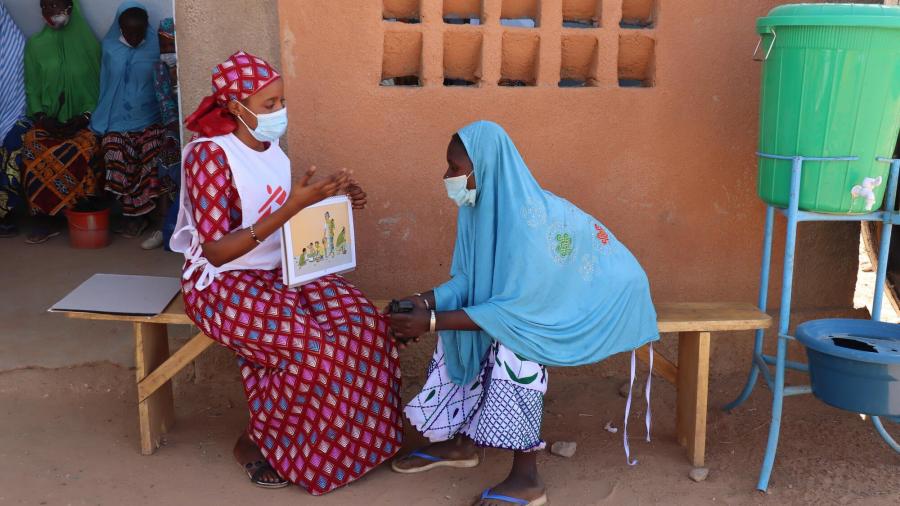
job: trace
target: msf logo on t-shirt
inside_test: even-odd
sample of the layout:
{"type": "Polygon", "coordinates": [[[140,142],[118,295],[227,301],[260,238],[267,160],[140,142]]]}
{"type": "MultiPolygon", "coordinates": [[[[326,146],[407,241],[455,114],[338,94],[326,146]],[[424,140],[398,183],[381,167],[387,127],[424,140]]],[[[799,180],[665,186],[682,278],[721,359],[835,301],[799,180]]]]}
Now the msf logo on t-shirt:
{"type": "Polygon", "coordinates": [[[274,189],[269,185],[267,185],[266,190],[269,196],[265,203],[259,208],[258,213],[260,214],[260,218],[264,218],[284,204],[288,195],[280,185],[274,189]]]}

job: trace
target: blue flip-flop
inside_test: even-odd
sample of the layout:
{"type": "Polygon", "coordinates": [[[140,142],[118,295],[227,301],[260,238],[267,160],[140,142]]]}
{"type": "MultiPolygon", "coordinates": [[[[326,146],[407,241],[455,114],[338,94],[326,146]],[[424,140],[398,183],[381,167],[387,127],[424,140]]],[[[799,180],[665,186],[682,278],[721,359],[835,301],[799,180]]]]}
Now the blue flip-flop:
{"type": "Polygon", "coordinates": [[[494,493],[489,488],[484,490],[481,496],[481,500],[497,500],[521,506],[543,506],[547,504],[547,496],[544,494],[538,498],[531,501],[526,500],[494,493]]]}
{"type": "Polygon", "coordinates": [[[469,468],[476,467],[480,461],[477,454],[468,459],[452,460],[436,457],[420,451],[414,451],[400,459],[396,459],[392,462],[391,467],[393,471],[404,474],[413,474],[423,472],[440,467],[461,468],[469,468]],[[412,468],[401,468],[397,466],[398,460],[404,460],[411,457],[419,458],[428,462],[428,464],[412,468]]]}

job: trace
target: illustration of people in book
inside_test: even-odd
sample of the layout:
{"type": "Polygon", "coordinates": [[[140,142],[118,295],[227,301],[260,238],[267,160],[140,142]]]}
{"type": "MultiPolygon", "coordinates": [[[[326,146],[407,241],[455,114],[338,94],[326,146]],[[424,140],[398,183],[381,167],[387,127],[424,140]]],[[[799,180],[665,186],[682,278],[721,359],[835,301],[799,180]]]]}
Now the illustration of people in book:
{"type": "Polygon", "coordinates": [[[303,275],[317,271],[338,267],[354,261],[352,240],[353,240],[351,215],[349,207],[346,203],[337,203],[305,210],[291,221],[291,249],[290,254],[293,258],[293,265],[296,275],[303,275]]]}
{"type": "Polygon", "coordinates": [[[340,232],[335,242],[335,246],[341,255],[347,255],[346,227],[342,227],[340,232]]]}
{"type": "Polygon", "coordinates": [[[326,211],[324,215],[325,221],[325,226],[328,244],[327,252],[327,256],[331,257],[335,257],[335,220],[331,218],[330,213],[326,211]]]}

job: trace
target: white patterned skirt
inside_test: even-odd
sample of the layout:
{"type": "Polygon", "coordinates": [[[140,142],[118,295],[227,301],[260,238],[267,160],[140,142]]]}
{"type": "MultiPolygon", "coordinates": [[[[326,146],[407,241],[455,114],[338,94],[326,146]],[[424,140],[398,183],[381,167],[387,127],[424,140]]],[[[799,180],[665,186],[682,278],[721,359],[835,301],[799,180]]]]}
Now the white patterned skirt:
{"type": "Polygon", "coordinates": [[[535,451],[545,448],[545,442],[540,438],[543,410],[543,400],[547,385],[547,370],[543,365],[524,359],[495,340],[484,360],[482,371],[472,383],[462,386],[454,384],[449,378],[444,359],[443,345],[439,337],[434,354],[428,366],[426,383],[422,390],[405,408],[405,414],[419,431],[431,441],[444,441],[463,434],[473,439],[478,446],[524,451],[535,451]]]}

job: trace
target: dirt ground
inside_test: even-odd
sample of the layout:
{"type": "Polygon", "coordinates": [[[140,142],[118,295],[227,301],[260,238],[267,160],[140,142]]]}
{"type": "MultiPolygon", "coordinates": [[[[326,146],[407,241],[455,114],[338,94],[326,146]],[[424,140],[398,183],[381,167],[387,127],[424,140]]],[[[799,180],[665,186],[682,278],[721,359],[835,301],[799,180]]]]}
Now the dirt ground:
{"type": "MultiPolygon", "coordinates": [[[[102,253],[70,250],[63,241],[29,249],[15,242],[2,244],[4,257],[23,268],[0,271],[2,286],[18,286],[17,295],[0,308],[0,505],[228,505],[265,504],[465,505],[484,488],[502,479],[511,460],[506,452],[487,450],[483,464],[476,470],[438,470],[413,477],[393,473],[385,466],[346,488],[316,499],[296,487],[271,492],[253,487],[231,457],[231,446],[248,419],[236,368],[225,350],[212,350],[175,378],[177,424],[155,456],[140,456],[131,340],[127,326],[70,321],[44,313],[46,308],[93,272],[165,274],[178,269],[178,259],[160,252],[140,253],[135,242],[118,241],[102,253]],[[36,276],[47,282],[30,283],[36,276]]],[[[639,402],[629,424],[632,448],[640,462],[636,467],[626,466],[621,436],[602,429],[609,420],[620,430],[625,401],[617,393],[626,371],[620,356],[596,367],[552,371],[545,412],[544,435],[548,442],[562,440],[578,442],[577,454],[569,460],[544,453],[539,459],[552,505],[652,504],[900,504],[900,457],[883,443],[869,423],[854,414],[830,408],[809,395],[786,400],[778,458],[768,494],[757,493],[755,487],[768,429],[771,396],[760,386],[749,401],[730,415],[719,408],[737,394],[746,375],[722,366],[730,354],[744,353],[744,349],[715,347],[710,392],[707,451],[708,480],[697,484],[687,478],[691,468],[674,438],[674,387],[654,378],[652,443],[643,442],[643,405],[639,402]]],[[[414,394],[421,381],[420,358],[428,355],[434,342],[428,339],[404,357],[405,399],[414,394]]],[[[865,306],[874,273],[862,273],[857,306],[865,306]]],[[[404,452],[423,443],[417,435],[408,432],[404,452]]],[[[671,357],[673,339],[666,338],[660,347],[671,357]]],[[[890,427],[899,436],[900,425],[890,427]]]]}
{"type": "MultiPolygon", "coordinates": [[[[318,499],[295,487],[271,492],[251,486],[230,455],[231,445],[247,420],[237,376],[228,382],[179,384],[176,389],[177,424],[158,453],[147,457],[139,455],[133,371],[106,363],[59,369],[25,369],[0,374],[0,504],[79,505],[241,505],[252,504],[383,505],[406,504],[464,505],[483,488],[502,479],[510,457],[501,451],[486,451],[486,460],[476,470],[438,470],[414,477],[395,474],[384,466],[350,486],[318,499]]],[[[577,441],[579,450],[571,460],[544,453],[539,460],[552,504],[900,504],[900,456],[890,451],[867,424],[855,415],[828,407],[808,396],[787,401],[781,444],[769,495],[754,490],[767,430],[768,396],[760,389],[742,409],[726,415],[716,408],[732,398],[744,378],[739,375],[717,379],[712,383],[707,462],[711,472],[706,482],[694,483],[687,478],[690,467],[674,438],[674,388],[658,380],[653,386],[653,438],[650,445],[642,441],[642,408],[631,417],[632,447],[641,463],[631,469],[625,464],[621,436],[602,429],[608,420],[619,426],[625,402],[617,393],[620,378],[552,372],[545,417],[545,439],[577,441]]],[[[407,449],[422,443],[414,434],[407,434],[407,449]]]]}

